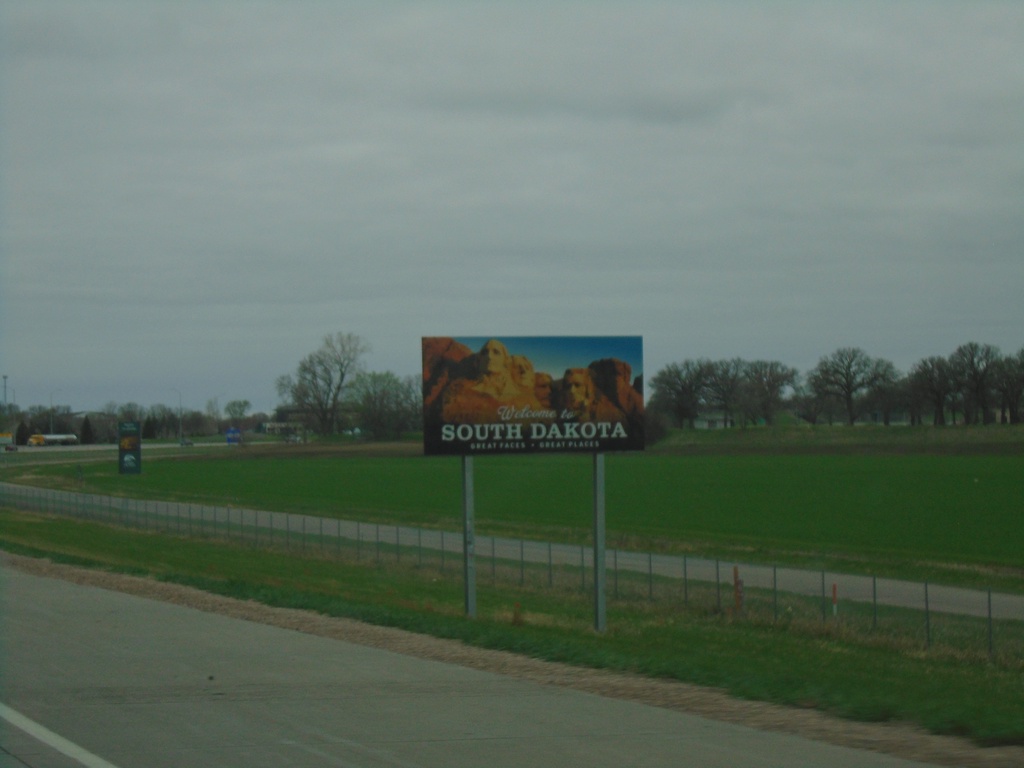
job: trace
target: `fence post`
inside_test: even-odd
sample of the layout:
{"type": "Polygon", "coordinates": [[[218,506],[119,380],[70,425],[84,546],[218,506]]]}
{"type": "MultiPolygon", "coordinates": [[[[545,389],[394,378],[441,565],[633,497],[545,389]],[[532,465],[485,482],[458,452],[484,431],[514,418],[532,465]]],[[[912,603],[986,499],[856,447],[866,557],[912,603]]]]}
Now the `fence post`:
{"type": "Polygon", "coordinates": [[[619,577],[617,561],[618,550],[617,548],[612,550],[613,568],[613,594],[616,599],[619,597],[619,577]]]}
{"type": "Polygon", "coordinates": [[[778,596],[777,573],[777,565],[773,565],[773,623],[777,623],[778,617],[778,596]]]}
{"type": "Polygon", "coordinates": [[[586,586],[585,578],[586,572],[584,554],[584,548],[581,544],[580,549],[580,560],[581,582],[581,590],[585,592],[586,586]]]}
{"type": "Polygon", "coordinates": [[[715,563],[716,585],[716,601],[718,614],[722,612],[721,588],[720,569],[720,561],[717,557],[715,563]]]}
{"type": "Polygon", "coordinates": [[[821,600],[822,622],[824,623],[827,617],[826,598],[825,571],[821,570],[821,600]]]}
{"type": "Polygon", "coordinates": [[[992,591],[990,587],[987,592],[987,605],[988,627],[988,637],[989,655],[990,661],[994,660],[994,647],[993,626],[992,603],[992,591]]]}
{"type": "Polygon", "coordinates": [[[743,583],[739,576],[739,566],[734,564],[733,569],[734,608],[736,613],[738,614],[742,611],[743,605],[743,583]]]}
{"type": "Polygon", "coordinates": [[[461,459],[462,479],[462,560],[465,616],[474,620],[477,615],[476,557],[474,465],[472,456],[463,455],[461,459]]]}
{"type": "Polygon", "coordinates": [[[876,630],[877,624],[878,605],[877,598],[877,575],[872,575],[872,600],[873,610],[872,631],[876,630]]]}
{"type": "Polygon", "coordinates": [[[924,588],[925,614],[926,644],[926,649],[930,649],[930,616],[929,593],[929,586],[927,581],[924,581],[924,588]]]}
{"type": "Polygon", "coordinates": [[[682,562],[683,564],[683,579],[684,601],[684,605],[688,605],[688,556],[684,554],[682,562]]]}
{"type": "Polygon", "coordinates": [[[525,547],[524,540],[520,538],[520,585],[522,586],[525,582],[525,547]]]}
{"type": "Polygon", "coordinates": [[[649,596],[649,600],[653,601],[653,554],[650,552],[648,552],[648,556],[649,596]]]}
{"type": "Polygon", "coordinates": [[[548,584],[549,588],[553,588],[553,565],[552,548],[552,544],[549,540],[548,545],[548,584]]]}

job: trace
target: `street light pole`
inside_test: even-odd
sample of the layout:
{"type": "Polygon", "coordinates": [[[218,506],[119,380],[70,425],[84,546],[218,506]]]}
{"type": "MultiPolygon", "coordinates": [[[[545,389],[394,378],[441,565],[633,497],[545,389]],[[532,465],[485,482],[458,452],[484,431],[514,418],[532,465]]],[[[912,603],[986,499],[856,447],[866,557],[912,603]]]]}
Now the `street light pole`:
{"type": "Polygon", "coordinates": [[[182,427],[182,397],[180,391],[172,389],[178,395],[179,403],[179,408],[178,412],[179,420],[179,427],[178,432],[179,446],[183,440],[182,427]]]}
{"type": "Polygon", "coordinates": [[[50,434],[54,434],[54,418],[53,399],[53,395],[61,391],[62,390],[58,389],[50,393],[50,430],[50,434]]]}

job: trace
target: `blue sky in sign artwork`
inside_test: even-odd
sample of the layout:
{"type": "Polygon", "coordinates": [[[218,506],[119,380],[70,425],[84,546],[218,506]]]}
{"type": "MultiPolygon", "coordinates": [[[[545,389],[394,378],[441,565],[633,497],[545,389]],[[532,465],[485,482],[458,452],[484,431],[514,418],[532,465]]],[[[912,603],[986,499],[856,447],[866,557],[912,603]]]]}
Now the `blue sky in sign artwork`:
{"type": "Polygon", "coordinates": [[[511,355],[523,355],[530,360],[536,372],[546,372],[559,379],[567,368],[585,368],[593,361],[608,358],[615,358],[629,364],[634,378],[643,374],[643,349],[642,338],[638,336],[547,336],[525,337],[497,336],[452,337],[477,353],[489,339],[496,339],[505,345],[511,355]]]}

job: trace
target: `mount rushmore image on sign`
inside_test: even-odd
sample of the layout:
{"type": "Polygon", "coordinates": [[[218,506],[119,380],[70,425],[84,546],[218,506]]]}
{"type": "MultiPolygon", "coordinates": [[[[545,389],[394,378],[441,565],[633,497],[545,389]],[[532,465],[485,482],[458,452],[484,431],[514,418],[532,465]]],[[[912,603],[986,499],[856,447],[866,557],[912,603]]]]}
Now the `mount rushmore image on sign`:
{"type": "Polygon", "coordinates": [[[423,337],[424,450],[426,454],[469,455],[518,452],[597,452],[643,450],[644,443],[644,415],[642,353],[642,338],[638,336],[578,337],[423,337]]]}

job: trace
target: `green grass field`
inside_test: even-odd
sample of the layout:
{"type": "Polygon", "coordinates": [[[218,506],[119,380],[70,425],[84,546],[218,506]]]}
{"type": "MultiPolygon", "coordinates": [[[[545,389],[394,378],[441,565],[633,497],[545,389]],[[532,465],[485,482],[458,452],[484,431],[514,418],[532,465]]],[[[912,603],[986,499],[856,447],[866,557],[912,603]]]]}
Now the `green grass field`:
{"type": "MultiPolygon", "coordinates": [[[[1019,621],[996,628],[1000,652],[990,660],[983,651],[984,625],[977,620],[944,619],[935,626],[934,646],[924,649],[919,616],[886,616],[887,625],[910,621],[911,635],[853,629],[852,613],[839,622],[750,615],[743,618],[707,609],[708,601],[611,599],[607,634],[592,633],[590,593],[487,580],[481,573],[478,620],[463,617],[459,568],[410,558],[382,561],[347,553],[333,559],[166,535],[118,530],[101,524],[0,510],[0,548],[181,582],[234,596],[372,621],[574,664],[621,669],[713,686],[742,697],[814,708],[858,720],[911,722],[938,733],[961,734],[986,744],[1024,744],[1024,696],[1019,621]],[[978,647],[961,647],[961,633],[978,647]]],[[[920,444],[884,431],[852,443],[847,432],[836,433],[825,450],[818,436],[808,444],[752,430],[743,435],[675,436],[666,450],[607,457],[608,535],[612,546],[700,553],[739,552],[749,561],[784,562],[915,578],[1024,591],[1024,452],[1000,430],[998,442],[969,433],[970,450],[951,449],[944,431],[942,450],[932,450],[934,435],[923,431],[920,444]]],[[[160,459],[149,453],[140,476],[118,476],[113,456],[67,463],[34,463],[21,456],[0,468],[0,479],[85,492],[289,511],[458,530],[461,496],[460,461],[384,452],[298,451],[253,448],[160,459]]],[[[475,462],[478,531],[568,542],[587,540],[591,529],[591,463],[588,456],[478,458],[475,462]]]]}
{"type": "MultiPolygon", "coordinates": [[[[1024,454],[842,453],[747,453],[698,455],[646,454],[607,456],[607,523],[609,545],[633,549],[741,556],[749,561],[790,564],[1024,590],[1024,514],[1024,454]]],[[[460,529],[461,467],[458,459],[415,456],[306,455],[255,451],[147,461],[140,476],[119,476],[112,461],[11,468],[0,477],[96,493],[312,513],[365,521],[460,529]]],[[[479,532],[576,543],[586,541],[591,532],[592,468],[590,457],[560,455],[541,457],[488,457],[475,459],[476,514],[479,532]]]]}

